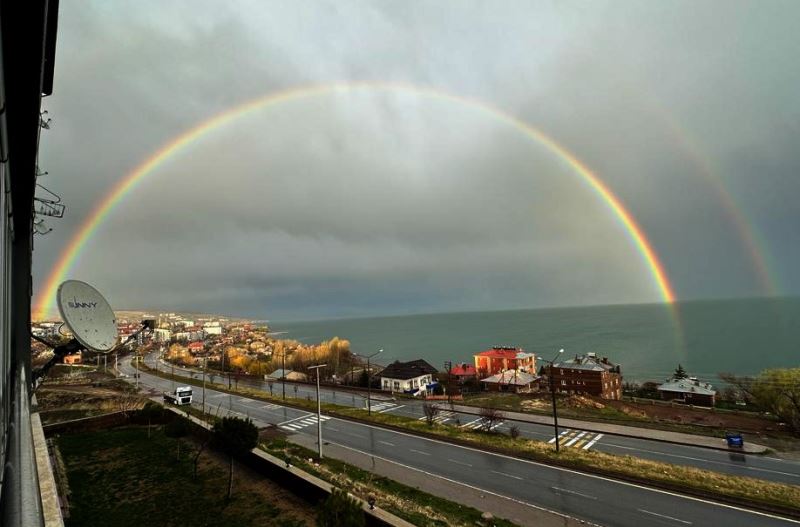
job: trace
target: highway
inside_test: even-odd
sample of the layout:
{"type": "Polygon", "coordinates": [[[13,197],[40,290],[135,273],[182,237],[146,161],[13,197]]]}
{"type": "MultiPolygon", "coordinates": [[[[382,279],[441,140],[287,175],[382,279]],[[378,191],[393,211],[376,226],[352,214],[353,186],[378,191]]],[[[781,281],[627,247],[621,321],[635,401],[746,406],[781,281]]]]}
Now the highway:
{"type": "MultiPolygon", "coordinates": [[[[408,468],[517,501],[538,508],[543,508],[601,525],[640,527],[644,525],[688,526],[777,526],[800,525],[795,521],[577,472],[464,447],[331,417],[323,416],[323,435],[324,441],[402,465],[408,468]]],[[[227,409],[235,413],[252,418],[258,426],[276,425],[289,434],[316,434],[316,417],[310,413],[274,404],[206,389],[206,405],[212,408],[227,409]]],[[[140,386],[160,392],[173,387],[174,382],[141,372],[140,386]]],[[[119,369],[129,375],[134,372],[127,358],[119,369]]],[[[200,399],[200,389],[195,389],[196,399],[200,399]]]]}
{"type": "MultiPolygon", "coordinates": [[[[765,456],[752,455],[622,436],[616,436],[575,429],[560,428],[560,444],[567,448],[591,449],[618,455],[629,455],[640,458],[699,468],[724,473],[796,485],[800,485],[800,462],[765,456]]],[[[425,418],[421,401],[404,399],[393,401],[384,393],[373,391],[372,406],[374,412],[386,412],[421,419],[425,418]]],[[[504,421],[493,430],[507,433],[510,426],[517,425],[523,437],[553,442],[554,434],[552,426],[515,421],[504,421]]],[[[321,390],[321,401],[343,405],[366,408],[366,397],[346,390],[338,390],[323,386],[321,390]]],[[[477,428],[482,424],[477,415],[446,411],[446,404],[442,404],[442,409],[436,419],[445,424],[477,428]]],[[[315,399],[315,387],[296,383],[286,383],[286,396],[315,399]]],[[[242,386],[254,387],[269,393],[269,387],[266,381],[255,378],[239,380],[242,386]]],[[[201,372],[175,367],[174,374],[201,378],[201,372]]],[[[277,396],[282,395],[282,383],[276,380],[272,386],[272,393],[277,396]]],[[[144,359],[152,368],[157,365],[155,355],[151,354],[144,359]]],[[[158,367],[166,371],[172,371],[168,363],[160,362],[158,367]]],[[[215,381],[222,382],[222,377],[216,374],[215,381]]]]}

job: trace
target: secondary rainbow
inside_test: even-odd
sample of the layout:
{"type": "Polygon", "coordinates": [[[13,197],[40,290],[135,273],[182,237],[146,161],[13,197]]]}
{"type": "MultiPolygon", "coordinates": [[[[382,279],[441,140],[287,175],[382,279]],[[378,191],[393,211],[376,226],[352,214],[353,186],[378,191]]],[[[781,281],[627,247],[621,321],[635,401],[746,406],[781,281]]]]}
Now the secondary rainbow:
{"type": "Polygon", "coordinates": [[[300,87],[260,97],[222,112],[171,140],[134,169],[118,183],[111,190],[95,207],[71,239],[53,267],[35,301],[34,319],[44,318],[53,306],[58,285],[68,276],[83,249],[94,233],[119,202],[143,180],[164,162],[186,147],[212,131],[250,112],[286,102],[341,92],[348,93],[361,90],[391,92],[407,92],[430,98],[461,104],[481,111],[521,131],[531,139],[555,154],[575,171],[582,179],[607,205],[621,223],[646,264],[664,302],[670,304],[675,301],[675,294],[663,266],[645,233],[621,201],[601,179],[573,154],[541,131],[507,112],[481,101],[432,88],[400,83],[376,82],[346,82],[300,87]]]}

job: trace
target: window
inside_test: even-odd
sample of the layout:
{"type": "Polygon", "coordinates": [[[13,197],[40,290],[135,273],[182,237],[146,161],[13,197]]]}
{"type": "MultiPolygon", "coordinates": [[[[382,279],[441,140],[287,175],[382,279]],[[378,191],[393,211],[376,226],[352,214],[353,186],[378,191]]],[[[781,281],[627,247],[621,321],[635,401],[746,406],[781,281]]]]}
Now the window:
{"type": "Polygon", "coordinates": [[[393,389],[396,390],[400,390],[400,382],[398,381],[394,381],[393,384],[393,389]]]}
{"type": "Polygon", "coordinates": [[[419,386],[419,381],[416,379],[414,379],[413,382],[413,387],[415,387],[415,388],[419,386]]]}
{"type": "Polygon", "coordinates": [[[561,380],[561,385],[565,386],[567,384],[566,380],[561,380]]]}

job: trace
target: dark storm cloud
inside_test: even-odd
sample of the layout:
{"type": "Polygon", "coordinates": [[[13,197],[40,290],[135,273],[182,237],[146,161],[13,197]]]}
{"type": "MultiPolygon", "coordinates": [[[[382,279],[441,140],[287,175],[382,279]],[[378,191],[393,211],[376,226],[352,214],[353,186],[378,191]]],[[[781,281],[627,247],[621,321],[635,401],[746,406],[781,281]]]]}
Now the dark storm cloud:
{"type": "MultiPolygon", "coordinates": [[[[258,96],[294,86],[346,80],[380,79],[426,85],[488,101],[551,134],[595,170],[632,210],[660,254],[681,298],[761,294],[749,257],[704,167],[726,184],[762,236],[787,293],[800,290],[792,271],[798,262],[796,231],[800,208],[795,205],[800,155],[790,139],[797,136],[800,38],[792,26],[800,11],[795,3],[670,3],[525,3],[171,2],[62,5],[55,94],[44,103],[55,121],[43,137],[41,163],[52,175],[42,182],[62,194],[70,207],[51,235],[37,240],[33,275],[37,287],[68,239],[96,203],[118,180],[165,142],[214,114],[258,96]]],[[[268,314],[280,318],[657,300],[658,295],[642,259],[605,205],[555,156],[479,111],[404,93],[320,97],[253,114],[212,135],[171,159],[125,199],[89,244],[74,274],[102,286],[117,305],[268,314]],[[130,276],[145,276],[147,285],[136,284],[130,276]]]]}

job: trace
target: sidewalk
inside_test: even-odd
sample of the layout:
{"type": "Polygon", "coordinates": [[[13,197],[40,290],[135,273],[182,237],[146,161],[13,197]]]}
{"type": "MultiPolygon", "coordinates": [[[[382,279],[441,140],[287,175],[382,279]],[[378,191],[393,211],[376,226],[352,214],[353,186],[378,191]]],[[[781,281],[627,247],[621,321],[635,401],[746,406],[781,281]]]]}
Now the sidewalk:
{"type": "MultiPolygon", "coordinates": [[[[742,450],[728,448],[725,439],[684,433],[629,426],[570,419],[559,419],[559,428],[567,428],[627,437],[707,448],[733,452],[741,452],[749,454],[762,454],[767,451],[767,447],[746,441],[742,450]]],[[[553,426],[553,417],[540,415],[501,410],[507,420],[511,420],[553,426]]],[[[459,412],[477,415],[481,412],[477,407],[454,404],[453,409],[459,412]]]]}
{"type": "MultiPolygon", "coordinates": [[[[520,526],[541,527],[570,527],[585,526],[590,523],[512,499],[493,494],[386,460],[372,456],[334,444],[325,442],[324,455],[345,462],[376,474],[459,504],[475,508],[483,512],[489,512],[497,518],[504,518],[520,526]]],[[[310,449],[317,450],[316,439],[312,436],[297,434],[288,439],[293,442],[310,449]]]]}

